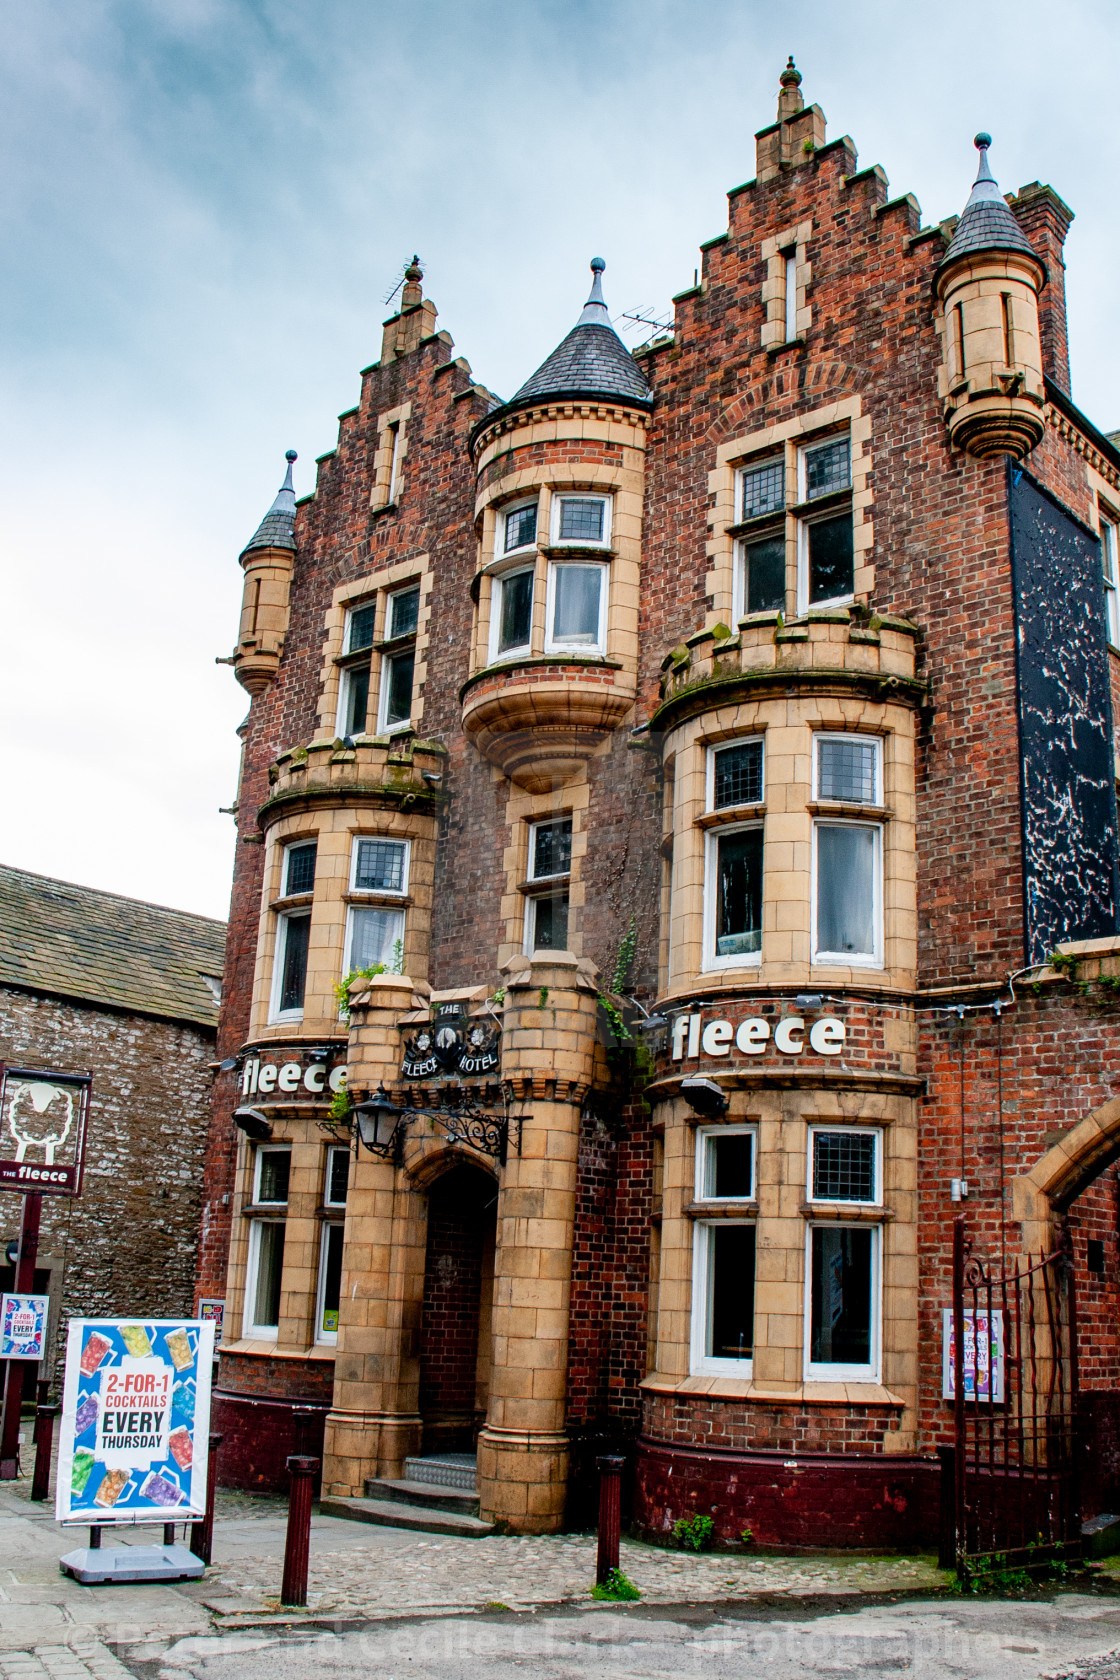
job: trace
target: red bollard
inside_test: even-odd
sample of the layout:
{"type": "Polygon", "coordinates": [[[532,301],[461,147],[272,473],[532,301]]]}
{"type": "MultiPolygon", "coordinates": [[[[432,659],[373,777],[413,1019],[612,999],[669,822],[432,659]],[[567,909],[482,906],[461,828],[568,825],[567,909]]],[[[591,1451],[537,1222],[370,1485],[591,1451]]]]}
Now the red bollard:
{"type": "Polygon", "coordinates": [[[600,1487],[596,1584],[606,1585],[610,1573],[619,1568],[621,1525],[621,1474],[625,1461],[622,1456],[599,1456],[597,1463],[600,1473],[600,1487]]]}
{"type": "Polygon", "coordinates": [[[205,1515],[202,1521],[194,1523],[191,1528],[190,1546],[191,1552],[209,1567],[212,1561],[213,1534],[217,1472],[217,1452],[223,1440],[222,1434],[210,1433],[209,1440],[208,1476],[207,1482],[205,1515]]]}
{"type": "Polygon", "coordinates": [[[313,1479],[321,1463],[317,1457],[291,1456],[286,1461],[291,1478],[281,1598],[282,1606],[306,1607],[307,1590],[313,1479]]]}
{"type": "Polygon", "coordinates": [[[41,1404],[37,1405],[35,1431],[36,1453],[30,1500],[41,1502],[48,1500],[53,1440],[54,1422],[61,1410],[61,1405],[56,1404],[41,1404]]]}

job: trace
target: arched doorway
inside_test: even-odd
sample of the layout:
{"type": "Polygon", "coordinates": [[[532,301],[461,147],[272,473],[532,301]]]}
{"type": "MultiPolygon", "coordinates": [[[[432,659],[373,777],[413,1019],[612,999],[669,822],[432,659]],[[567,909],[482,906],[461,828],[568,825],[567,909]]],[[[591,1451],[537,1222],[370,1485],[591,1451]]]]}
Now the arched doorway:
{"type": "Polygon", "coordinates": [[[487,1411],[492,1350],[491,1325],[498,1186],[490,1176],[472,1165],[455,1165],[429,1185],[428,1214],[420,1352],[419,1408],[423,1424],[422,1455],[472,1452],[487,1411]]]}

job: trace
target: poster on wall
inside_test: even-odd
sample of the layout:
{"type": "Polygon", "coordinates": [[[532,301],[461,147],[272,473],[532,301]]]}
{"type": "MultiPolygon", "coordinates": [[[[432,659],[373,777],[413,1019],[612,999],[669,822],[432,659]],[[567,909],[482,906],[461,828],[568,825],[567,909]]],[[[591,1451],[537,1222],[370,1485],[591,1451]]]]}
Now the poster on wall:
{"type": "Polygon", "coordinates": [[[49,1295],[5,1294],[0,1297],[0,1359],[17,1359],[40,1361],[44,1358],[49,1310],[49,1295]]]}
{"type": "Polygon", "coordinates": [[[214,1345],[216,1350],[221,1344],[222,1340],[224,1316],[224,1298],[211,1298],[201,1297],[198,1304],[200,1320],[211,1322],[214,1326],[214,1345]]]}
{"type": "Polygon", "coordinates": [[[205,1510],[214,1323],[197,1320],[73,1320],[69,1323],[56,1491],[56,1519],[63,1523],[95,1525],[182,1520],[204,1516],[205,1510]]]}
{"type": "Polygon", "coordinates": [[[74,1196],[80,1195],[91,1076],[32,1069],[0,1064],[0,1189],[74,1196]]]}
{"type": "MultiPolygon", "coordinates": [[[[1005,1346],[1003,1312],[998,1310],[964,1309],[963,1381],[966,1401],[1003,1403],[1004,1395],[1005,1346]]],[[[943,1398],[955,1399],[955,1340],[953,1309],[943,1309],[943,1398]]]]}

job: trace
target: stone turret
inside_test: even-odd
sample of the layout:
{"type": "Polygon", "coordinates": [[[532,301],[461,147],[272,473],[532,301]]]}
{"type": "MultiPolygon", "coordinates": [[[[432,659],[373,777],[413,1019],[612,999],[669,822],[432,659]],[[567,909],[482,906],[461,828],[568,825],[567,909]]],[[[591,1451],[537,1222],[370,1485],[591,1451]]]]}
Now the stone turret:
{"type": "Polygon", "coordinates": [[[976,457],[1006,454],[1022,459],[1042,437],[1044,393],[1038,298],[1047,273],[992,176],[986,157],[992,138],[983,133],[975,137],[981,160],[974,188],[936,274],[935,287],[942,334],[942,362],[939,383],[952,443],[976,457]]]}
{"type": "Polygon", "coordinates": [[[295,553],[295,497],[292,472],[298,453],[291,449],[286,452],[287,473],[273,503],[239,559],[244,572],[243,600],[237,647],[230,661],[240,684],[252,695],[262,692],[275,677],[288,625],[290,585],[295,553]]]}

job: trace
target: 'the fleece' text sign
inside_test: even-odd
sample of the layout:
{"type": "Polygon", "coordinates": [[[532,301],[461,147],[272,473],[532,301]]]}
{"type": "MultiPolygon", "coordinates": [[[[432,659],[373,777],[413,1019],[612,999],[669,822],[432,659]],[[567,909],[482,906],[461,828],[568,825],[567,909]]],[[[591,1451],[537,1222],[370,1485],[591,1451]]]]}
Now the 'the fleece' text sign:
{"type": "Polygon", "coordinates": [[[820,1016],[807,1028],[805,1018],[797,1015],[783,1016],[773,1024],[763,1017],[750,1017],[736,1025],[725,1019],[705,1020],[701,1012],[677,1015],[672,1026],[671,1055],[673,1060],[728,1056],[734,1051],[747,1056],[762,1056],[771,1045],[781,1056],[794,1057],[809,1052],[828,1057],[842,1055],[846,1040],[846,1023],[834,1016],[820,1016]]]}

